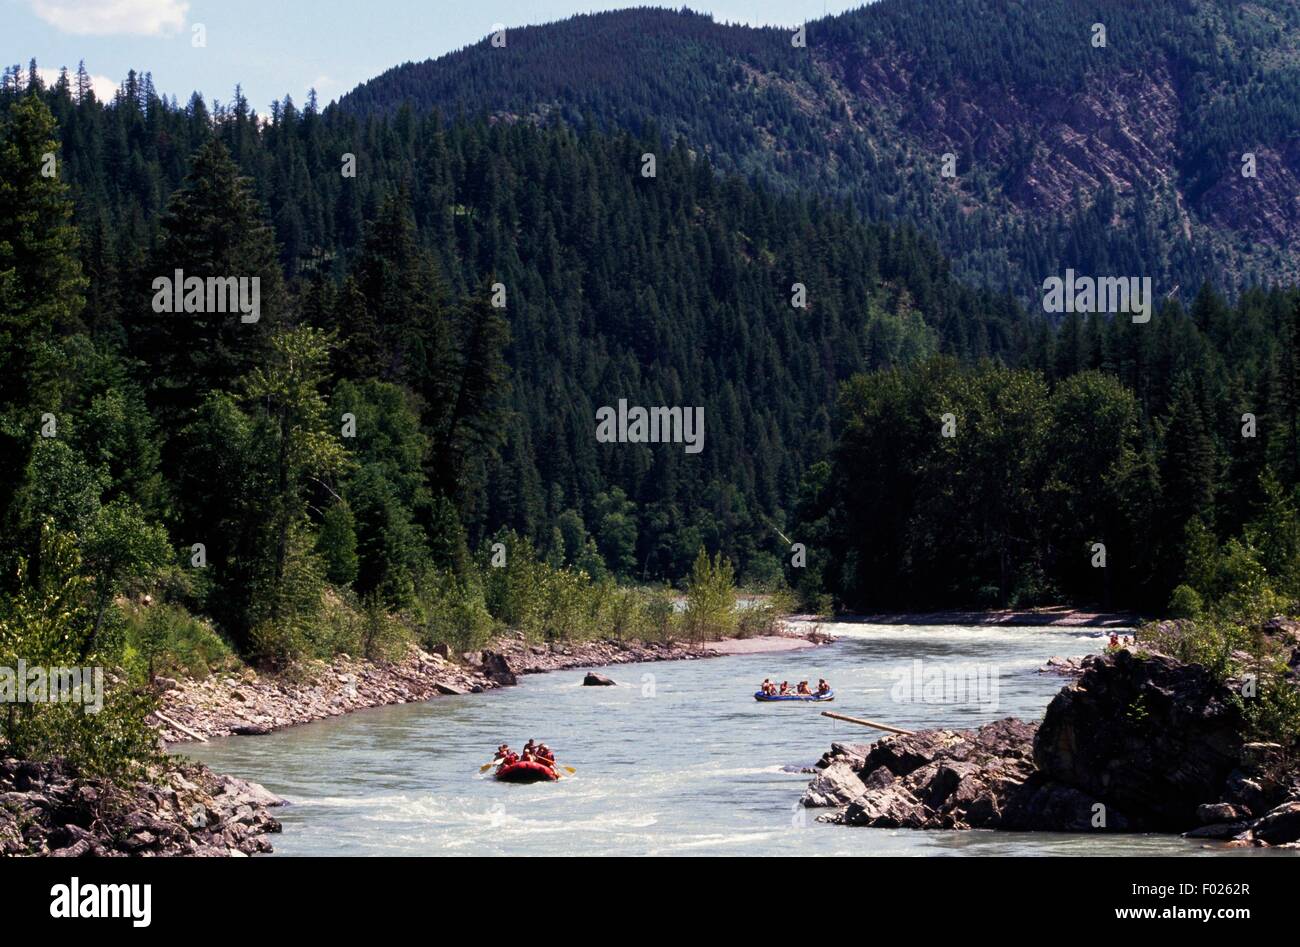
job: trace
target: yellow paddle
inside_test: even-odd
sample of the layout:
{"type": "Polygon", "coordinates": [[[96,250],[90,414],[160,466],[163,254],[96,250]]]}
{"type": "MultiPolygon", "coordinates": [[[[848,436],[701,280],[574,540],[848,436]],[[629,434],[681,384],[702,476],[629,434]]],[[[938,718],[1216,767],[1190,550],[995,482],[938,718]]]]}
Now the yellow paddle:
{"type": "Polygon", "coordinates": [[[483,764],[479,769],[479,773],[483,773],[492,767],[498,765],[503,762],[503,758],[497,758],[487,764],[483,764]]]}
{"type": "Polygon", "coordinates": [[[576,774],[576,769],[572,767],[544,760],[535,756],[530,762],[539,763],[543,765],[548,766],[558,773],[562,770],[571,775],[576,774]]]}

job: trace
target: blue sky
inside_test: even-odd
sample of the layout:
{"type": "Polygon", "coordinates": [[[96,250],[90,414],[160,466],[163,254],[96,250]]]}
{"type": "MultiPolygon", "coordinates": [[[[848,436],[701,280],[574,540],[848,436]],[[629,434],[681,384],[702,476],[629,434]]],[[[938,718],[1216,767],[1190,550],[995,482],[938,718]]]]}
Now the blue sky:
{"type": "Polygon", "coordinates": [[[47,77],[64,64],[73,70],[83,58],[102,95],[131,68],[152,72],[157,91],[184,101],[196,90],[209,99],[230,100],[235,84],[240,82],[250,103],[261,112],[287,92],[300,104],[313,85],[324,103],[395,64],[435,57],[482,39],[497,22],[510,27],[551,21],[582,13],[641,5],[686,6],[730,22],[786,25],[861,6],[864,0],[661,0],[657,3],[587,0],[237,0],[0,0],[0,62],[25,65],[33,55],[47,77]],[[206,48],[195,48],[191,40],[196,23],[206,28],[206,48]]]}

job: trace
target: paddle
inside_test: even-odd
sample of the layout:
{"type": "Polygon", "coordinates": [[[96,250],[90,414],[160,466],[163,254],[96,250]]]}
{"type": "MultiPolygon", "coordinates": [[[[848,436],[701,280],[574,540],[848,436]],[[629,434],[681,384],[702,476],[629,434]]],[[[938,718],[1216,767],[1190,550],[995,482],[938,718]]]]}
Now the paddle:
{"type": "MultiPolygon", "coordinates": [[[[498,757],[491,762],[484,764],[479,768],[479,772],[483,773],[494,766],[500,765],[504,760],[498,757]]],[[[570,766],[558,764],[546,764],[551,766],[557,770],[563,770],[571,775],[576,774],[576,769],[570,766]]]]}
{"type": "Polygon", "coordinates": [[[576,774],[576,769],[570,766],[559,764],[556,762],[544,760],[540,758],[535,758],[531,761],[550,767],[558,773],[562,770],[571,775],[576,774]]]}

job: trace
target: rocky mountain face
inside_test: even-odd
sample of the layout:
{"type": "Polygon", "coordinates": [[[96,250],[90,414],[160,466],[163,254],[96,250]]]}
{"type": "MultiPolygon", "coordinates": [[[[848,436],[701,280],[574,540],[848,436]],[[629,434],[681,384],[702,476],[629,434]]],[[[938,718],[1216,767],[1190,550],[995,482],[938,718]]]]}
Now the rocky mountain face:
{"type": "Polygon", "coordinates": [[[1087,658],[1083,675],[1052,700],[1040,725],[1007,718],[973,730],[929,730],[887,737],[870,746],[837,744],[824,756],[802,801],[805,806],[839,808],[825,820],[856,826],[932,829],[990,828],[1033,831],[1107,832],[1162,831],[1247,845],[1294,845],[1300,841],[1300,781],[1287,761],[1292,750],[1274,744],[1248,743],[1235,682],[1216,683],[1205,668],[1155,653],[1120,652],[1087,658]]]}
{"type": "Polygon", "coordinates": [[[630,10],[509,31],[504,49],[486,42],[434,61],[397,67],[342,98],[340,107],[361,113],[411,106],[487,115],[496,121],[589,121],[682,137],[724,169],[851,198],[871,216],[910,222],[936,236],[961,275],[1030,297],[1045,276],[1063,269],[1152,275],[1166,295],[1209,278],[1219,281],[1295,277],[1300,263],[1288,247],[1300,237],[1300,150],[1295,105],[1284,102],[1299,87],[1300,10],[1282,0],[1154,0],[1139,12],[1126,3],[989,3],[985,0],[882,0],[859,10],[806,24],[803,46],[792,45],[792,31],[728,26],[688,12],[630,10]],[[1096,46],[1095,22],[1108,27],[1104,46],[1096,46]]]}

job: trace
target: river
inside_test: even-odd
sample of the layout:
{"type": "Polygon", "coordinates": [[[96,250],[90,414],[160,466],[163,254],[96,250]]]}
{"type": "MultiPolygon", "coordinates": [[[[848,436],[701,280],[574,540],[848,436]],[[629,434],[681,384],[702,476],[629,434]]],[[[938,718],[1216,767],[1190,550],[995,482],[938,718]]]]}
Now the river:
{"type": "Polygon", "coordinates": [[[361,712],[257,737],[234,737],[176,748],[216,769],[262,783],[292,803],[276,811],[285,831],[271,840],[280,855],[527,855],[531,854],[734,855],[1206,854],[1205,845],[1171,836],[1117,836],[887,830],[826,826],[796,803],[810,777],[791,770],[812,764],[834,741],[871,742],[879,733],[819,716],[828,708],[913,729],[934,726],[966,727],[1008,716],[1037,719],[1066,680],[1036,670],[1050,655],[1081,655],[1101,649],[1105,635],[1088,629],[823,624],[839,641],[814,650],[620,666],[606,670],[619,687],[583,687],[581,670],[525,676],[517,687],[361,712]],[[502,740],[517,748],[530,737],[548,743],[578,775],[554,784],[512,785],[477,775],[502,740]],[[777,681],[827,678],[837,691],[834,704],[759,704],[751,696],[766,675],[777,681]],[[914,694],[898,692],[903,678],[923,682],[914,694]]]}

